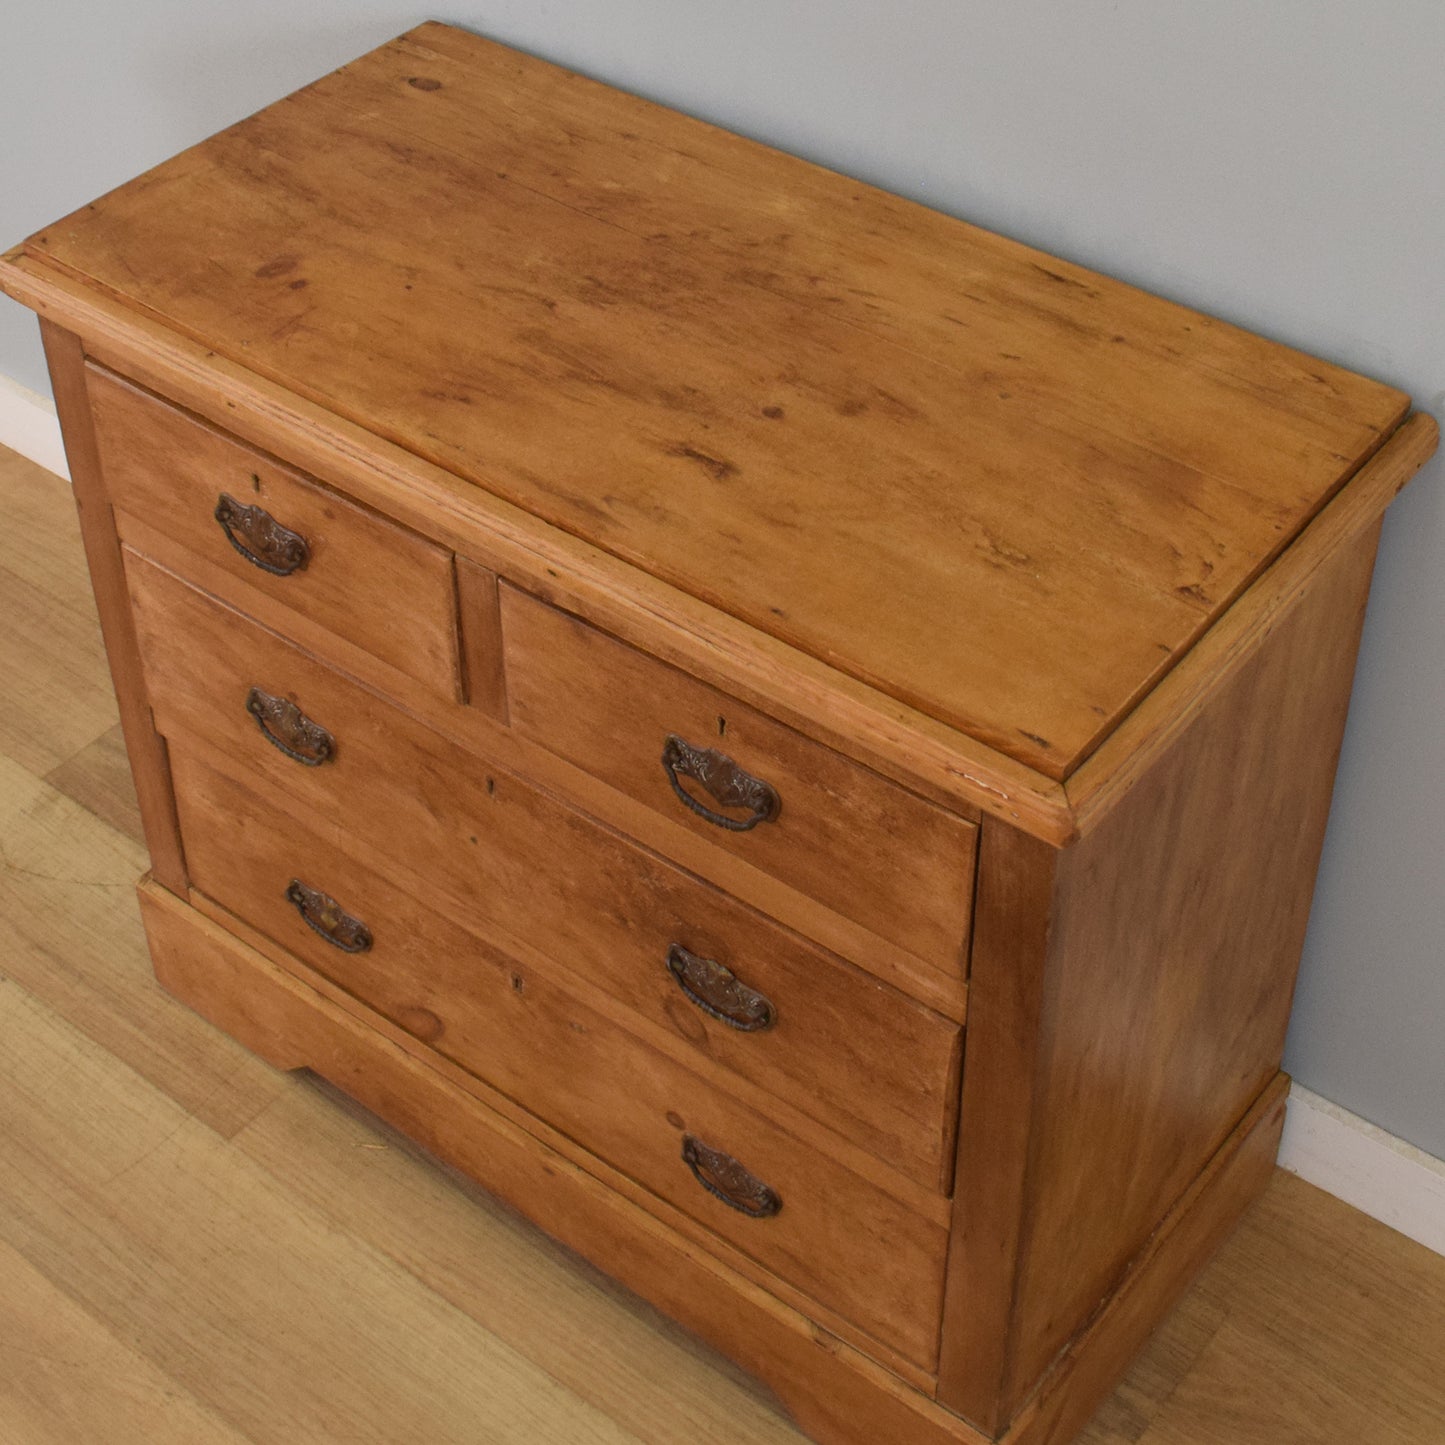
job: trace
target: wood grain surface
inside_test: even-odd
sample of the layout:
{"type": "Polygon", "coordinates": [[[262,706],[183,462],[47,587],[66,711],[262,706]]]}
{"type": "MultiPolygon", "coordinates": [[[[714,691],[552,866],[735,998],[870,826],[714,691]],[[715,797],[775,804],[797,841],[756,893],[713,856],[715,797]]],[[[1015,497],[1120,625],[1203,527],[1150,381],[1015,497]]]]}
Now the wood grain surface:
{"type": "Polygon", "coordinates": [[[142,517],[215,567],[347,639],[443,695],[453,698],[459,685],[452,558],[443,548],[355,504],[97,366],[87,367],[87,385],[107,493],[115,509],[142,517]],[[307,553],[305,564],[285,577],[270,574],[242,555],[215,518],[217,503],[223,493],[242,505],[262,507],[274,521],[303,539],[307,553]]]}
{"type": "Polygon", "coordinates": [[[193,884],[428,1046],[444,1054],[797,1287],[928,1369],[936,1346],[945,1233],[941,1221],[916,1214],[739,1098],[694,1073],[644,1038],[583,1002],[562,971],[525,965],[476,940],[394,883],[342,856],[300,825],[284,848],[275,845],[274,814],[258,799],[176,749],[183,827],[197,849],[193,884]],[[775,1218],[753,1220],[713,1197],[694,1180],[680,1156],[684,1137],[695,1137],[735,1158],[783,1199],[775,1218]],[[308,928],[285,897],[289,882],[299,875],[365,922],[374,942],[360,954],[343,954],[308,928]]]}
{"type": "Polygon", "coordinates": [[[623,639],[729,691],[812,737],[947,806],[979,809],[1062,844],[1076,834],[1063,785],[964,734],[579,539],[226,358],[35,259],[13,253],[0,259],[0,288],[83,337],[87,356],[168,396],[248,442],[289,459],[328,484],[454,547],[458,553],[521,584],[553,604],[575,611],[623,639]]]}
{"type": "MultiPolygon", "coordinates": [[[[306,654],[328,658],[332,667],[392,700],[403,701],[407,710],[430,728],[473,754],[473,768],[495,762],[510,771],[528,776],[552,793],[862,967],[958,1022],[965,1017],[967,987],[961,969],[941,971],[805,895],[732,852],[722,850],[692,829],[641,804],[505,726],[475,697],[468,707],[418,688],[380,660],[208,563],[134,517],[121,512],[116,518],[124,544],[212,595],[232,597],[235,608],[295,642],[306,654]]],[[[476,665],[468,664],[469,688],[479,672],[492,665],[501,673],[500,649],[494,657],[470,623],[486,607],[490,573],[458,558],[459,599],[469,614],[463,649],[476,665]]]]}
{"type": "MultiPolygon", "coordinates": [[[[948,976],[965,973],[977,830],[971,822],[921,799],[729,696],[509,586],[502,588],[502,613],[512,726],[712,843],[754,864],[910,951],[948,976]],[[729,832],[692,812],[678,799],[660,762],[666,739],[674,734],[694,748],[716,750],[774,790],[781,804],[777,817],[745,832],[729,832]]],[[[706,793],[684,780],[691,797],[718,812],[706,793]]]]}
{"type": "Polygon", "coordinates": [[[680,588],[1056,779],[1067,775],[1404,417],[1402,394],[1069,265],[443,27],[427,26],[199,146],[33,238],[24,254],[192,337],[251,369],[680,588]]]}
{"type": "Polygon", "coordinates": [[[958,1030],[951,1022],[554,800],[521,778],[470,759],[402,713],[150,563],[133,558],[129,573],[159,725],[182,748],[204,741],[223,768],[261,792],[282,835],[290,816],[392,877],[405,877],[427,903],[514,953],[548,958],[554,972],[587,982],[654,1027],[670,1049],[709,1069],[742,1075],[880,1159],[885,1186],[912,1198],[911,1180],[931,1194],[940,1188],[956,1106],[958,1030]],[[778,1009],[778,1024],[764,1034],[745,1035],[701,1014],[681,996],[665,962],[674,943],[721,963],[768,995],[778,1009]],[[251,686],[294,700],[337,739],[334,760],[319,768],[302,768],[266,742],[243,703],[251,686]]]}
{"type": "MultiPolygon", "coordinates": [[[[1268,1180],[1288,1083],[1278,1068],[1382,509],[1438,441],[1401,393],[444,26],[426,25],[166,163],[0,257],[0,284],[40,309],[152,875],[139,896],[160,983],[282,1071],[313,1070],[606,1267],[767,1381],[820,1444],[1064,1445],[1268,1180]],[[657,804],[640,773],[589,758],[597,733],[625,758],[663,724],[657,710],[686,712],[689,745],[721,740],[802,804],[740,865],[692,875],[696,823],[648,823],[657,804]],[[313,542],[299,586],[254,579],[210,518],[217,475],[313,542]],[[778,1026],[757,1038],[714,1027],[669,974],[682,947],[782,999],[778,1026]],[[376,950],[341,961],[283,905],[305,878],[378,931],[376,950]],[[302,707],[329,731],[324,767],[267,744],[250,719],[258,688],[302,707]],[[687,1172],[691,1150],[779,1190],[762,1222],[687,1172]],[[599,822],[549,790],[571,771],[622,794],[599,822]],[[772,918],[716,885],[749,869],[771,880],[772,918]],[[669,829],[692,840],[675,860],[644,845],[669,829]],[[882,950],[838,956],[819,945],[838,936],[882,950]],[[976,850],[979,915],[964,980],[976,850]],[[978,1002],[961,1071],[964,991],[978,1002]]],[[[50,759],[42,778],[104,799],[114,725],[50,759]]],[[[207,1090],[198,1111],[233,1132],[249,1119],[245,1093],[207,1090]]],[[[444,1434],[448,1383],[433,1353],[421,1426],[444,1434]]],[[[347,1402],[363,1414],[405,1362],[393,1359],[347,1402]]],[[[530,1433],[525,1397],[504,1431],[530,1433]]],[[[433,1337],[425,1299],[410,1333],[433,1337]]]]}
{"type": "Polygon", "coordinates": [[[1153,1230],[1160,1213],[1176,1200],[1279,1068],[1324,834],[1378,534],[1375,526],[1338,551],[1278,627],[1274,644],[1244,665],[1099,829],[1060,857],[1049,952],[1050,992],[1040,1021],[1043,1040],[1029,1158],[1030,1189],[1036,1191],[1015,1289],[1016,1333],[1005,1397],[1020,1398],[1153,1230]]]}
{"type": "Polygon", "coordinates": [[[64,438],[73,491],[122,731],[135,783],[144,837],[155,876],[168,886],[183,887],[185,874],[164,743],[154,727],[140,672],[112,506],[101,464],[91,415],[84,352],[78,337],[42,320],[41,333],[64,438]]]}
{"type": "Polygon", "coordinates": [[[457,624],[463,667],[462,700],[504,724],[508,721],[508,706],[498,578],[494,572],[464,557],[454,558],[457,599],[457,624]]]}
{"type": "Polygon", "coordinates": [[[1050,1362],[1096,1309],[1173,1204],[1279,1069],[1378,536],[1378,523],[1339,548],[1274,622],[1273,642],[1235,670],[1095,830],[1059,853],[988,822],[984,829],[971,991],[971,1047],[960,1126],[960,1171],[972,1169],[983,1202],[981,1221],[961,1212],[962,1230],[950,1263],[961,1333],[942,1372],[941,1395],[986,1424],[1009,1420],[1050,1362]]]}
{"type": "Polygon", "coordinates": [[[116,699],[108,680],[102,636],[96,626],[84,555],[75,547],[73,505],[69,492],[58,495],[49,475],[7,451],[0,451],[0,477],[9,523],[0,533],[10,541],[0,573],[0,674],[6,679],[4,707],[0,707],[0,751],[41,775],[64,764],[117,721],[116,699]],[[36,656],[53,657],[53,665],[42,671],[33,666],[36,656]]]}
{"type": "MultiPolygon", "coordinates": [[[[41,780],[53,757],[20,761],[0,746],[0,919],[6,931],[0,995],[0,1435],[10,1445],[63,1445],[101,1435],[115,1445],[294,1445],[300,1429],[319,1445],[516,1445],[698,1441],[700,1445],[781,1445],[804,1438],[733,1367],[331,1090],[304,1075],[279,1075],[158,989],[150,971],[131,884],[145,862],[141,845],[85,806],[93,769],[67,769],[74,798],[41,780]],[[408,1334],[374,1328],[388,1318],[420,1325],[416,1352],[408,1334]]],[[[1081,1438],[1080,1445],[1415,1445],[1445,1437],[1445,1261],[1292,1177],[1280,1175],[1151,1342],[1081,1438]]],[[[0,532],[0,577],[23,578],[36,545],[53,557],[51,609],[69,608],[80,634],[96,626],[68,487],[0,452],[0,497],[33,519],[25,534],[0,532]]],[[[16,684],[38,697],[81,685],[75,652],[15,638],[16,684]]],[[[87,686],[105,688],[104,659],[92,648],[87,686]]],[[[82,753],[114,726],[113,715],[74,748],[82,753]]]]}

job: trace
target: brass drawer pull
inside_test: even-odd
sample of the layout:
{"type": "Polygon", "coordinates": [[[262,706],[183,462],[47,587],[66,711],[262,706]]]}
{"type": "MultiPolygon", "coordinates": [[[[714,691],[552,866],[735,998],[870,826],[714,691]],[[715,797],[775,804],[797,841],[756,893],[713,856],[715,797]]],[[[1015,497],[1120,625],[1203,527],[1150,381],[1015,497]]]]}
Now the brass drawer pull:
{"type": "Polygon", "coordinates": [[[776,1216],[782,1207],[781,1197],[730,1155],[714,1149],[689,1135],[684,1135],[682,1157],[701,1186],[730,1207],[753,1218],[762,1219],[776,1216]]]}
{"type": "Polygon", "coordinates": [[[776,1016],[772,1002],[761,993],[745,985],[727,968],[715,960],[697,955],[680,945],[672,944],[667,953],[667,967],[685,995],[704,1012],[733,1028],[745,1032],[760,1032],[773,1026],[776,1016]]]}
{"type": "Polygon", "coordinates": [[[228,540],[238,553],[255,566],[276,576],[286,576],[305,568],[309,560],[309,547],[303,536],[279,524],[262,506],[244,504],[223,492],[219,497],[214,513],[228,540]]]}
{"type": "Polygon", "coordinates": [[[270,743],[289,757],[306,766],[315,767],[331,759],[335,751],[334,739],[328,731],[310,719],[289,699],[273,696],[253,686],[246,696],[246,710],[255,718],[262,733],[270,743]]]}
{"type": "Polygon", "coordinates": [[[732,831],[747,831],[778,816],[781,804],[776,790],[769,784],[745,772],[730,758],[715,749],[695,747],[675,735],[668,735],[661,759],[673,791],[689,809],[716,826],[732,831]],[[739,819],[714,811],[698,801],[682,787],[679,775],[688,777],[699,783],[720,807],[748,810],[748,816],[739,819]]]}
{"type": "Polygon", "coordinates": [[[284,895],[297,909],[305,923],[326,941],[344,952],[353,954],[365,952],[372,947],[372,935],[364,922],[344,912],[334,898],[294,878],[288,885],[284,895]]]}

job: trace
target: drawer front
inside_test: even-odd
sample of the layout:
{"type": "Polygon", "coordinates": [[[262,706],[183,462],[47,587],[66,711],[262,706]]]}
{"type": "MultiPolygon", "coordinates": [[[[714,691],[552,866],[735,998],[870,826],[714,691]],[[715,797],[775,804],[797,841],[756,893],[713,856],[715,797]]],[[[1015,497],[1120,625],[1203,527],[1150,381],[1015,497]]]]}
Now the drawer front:
{"type": "Polygon", "coordinates": [[[451,553],[314,483],[246,445],[92,364],[86,374],[106,487],[114,506],[137,517],[192,553],[241,583],[249,585],[445,696],[456,697],[458,682],[455,591],[451,553]]]}
{"type": "Polygon", "coordinates": [[[194,885],[374,1009],[479,1077],[797,1287],[918,1363],[931,1367],[940,1309],[945,1231],[597,1013],[545,971],[503,956],[294,820],[279,821],[272,799],[222,776],[176,747],[172,751],[182,830],[194,885]],[[366,926],[365,944],[315,897],[294,888],[298,878],[366,926]],[[756,1184],[739,1175],[701,1150],[720,1150],[745,1168],[756,1184]],[[682,1154],[692,1139],[697,1175],[682,1154]],[[733,1198],[725,1204],[708,1185],[733,1198]]]}
{"type": "Polygon", "coordinates": [[[403,863],[458,921],[556,961],[567,977],[599,991],[664,1033],[674,1050],[748,1079],[935,1191],[950,1183],[961,1040],[957,1026],[502,770],[493,769],[273,635],[130,553],[127,562],[152,707],[168,737],[202,736],[273,798],[300,816],[321,820],[378,859],[403,863]],[[322,744],[283,704],[266,725],[291,752],[270,745],[247,706],[252,687],[297,705],[331,740],[322,744]],[[758,1011],[739,990],[763,996],[772,1015],[767,1028],[742,1029],[758,1011]],[[719,968],[732,974],[737,990],[715,976],[719,968]]]}
{"type": "Polygon", "coordinates": [[[972,898],[976,827],[683,672],[509,586],[502,587],[502,616],[510,715],[514,727],[584,770],[940,969],[953,973],[962,969],[972,898]]]}

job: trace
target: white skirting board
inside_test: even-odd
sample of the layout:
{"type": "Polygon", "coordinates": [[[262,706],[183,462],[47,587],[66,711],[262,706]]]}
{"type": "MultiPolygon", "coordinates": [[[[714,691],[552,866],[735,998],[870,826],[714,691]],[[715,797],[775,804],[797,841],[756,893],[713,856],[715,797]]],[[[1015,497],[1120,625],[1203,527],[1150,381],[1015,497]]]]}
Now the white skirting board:
{"type": "MultiPolygon", "coordinates": [[[[1281,1166],[1439,1253],[1445,1254],[1445,1164],[1296,1084],[1292,1086],[1279,1161],[1281,1166]]],[[[69,476],[54,407],[48,400],[0,374],[0,442],[63,477],[69,476]]]]}
{"type": "Polygon", "coordinates": [[[62,477],[70,478],[54,405],[48,400],[7,377],[0,375],[0,443],[62,477]]]}
{"type": "Polygon", "coordinates": [[[1445,1163],[1294,1083],[1291,1089],[1279,1159],[1280,1166],[1440,1254],[1445,1255],[1445,1163]]]}

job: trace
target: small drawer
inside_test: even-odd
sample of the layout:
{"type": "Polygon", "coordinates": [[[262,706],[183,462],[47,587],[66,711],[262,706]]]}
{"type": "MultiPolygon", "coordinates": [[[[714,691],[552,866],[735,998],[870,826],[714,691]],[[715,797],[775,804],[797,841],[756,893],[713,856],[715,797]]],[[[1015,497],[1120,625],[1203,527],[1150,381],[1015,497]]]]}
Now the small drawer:
{"type": "Polygon", "coordinates": [[[417,535],[353,503],[204,422],[177,409],[92,363],[86,373],[105,484],[113,504],[209,564],[207,578],[228,577],[244,583],[445,696],[454,697],[459,687],[452,554],[417,535]]]}
{"type": "Polygon", "coordinates": [[[955,1024],[516,777],[458,748],[410,717],[153,564],[128,551],[127,568],[146,679],[159,727],[178,747],[197,737],[283,809],[389,872],[403,868],[450,917],[522,956],[543,956],[575,991],[655,1032],[661,1044],[710,1075],[743,1077],[935,1193],[950,1189],[962,1036],[955,1024]]]}
{"type": "Polygon", "coordinates": [[[510,586],[502,586],[502,622],[510,715],[513,727],[580,768],[943,971],[962,969],[973,891],[976,827],[726,694],[510,586]]]}
{"type": "Polygon", "coordinates": [[[255,793],[174,748],[172,756],[180,819],[193,885],[394,1023],[473,1073],[780,1276],[924,1367],[932,1367],[941,1300],[946,1231],[591,1009],[547,972],[515,961],[478,940],[414,896],[359,863],[314,831],[277,812],[269,792],[255,793]]]}

